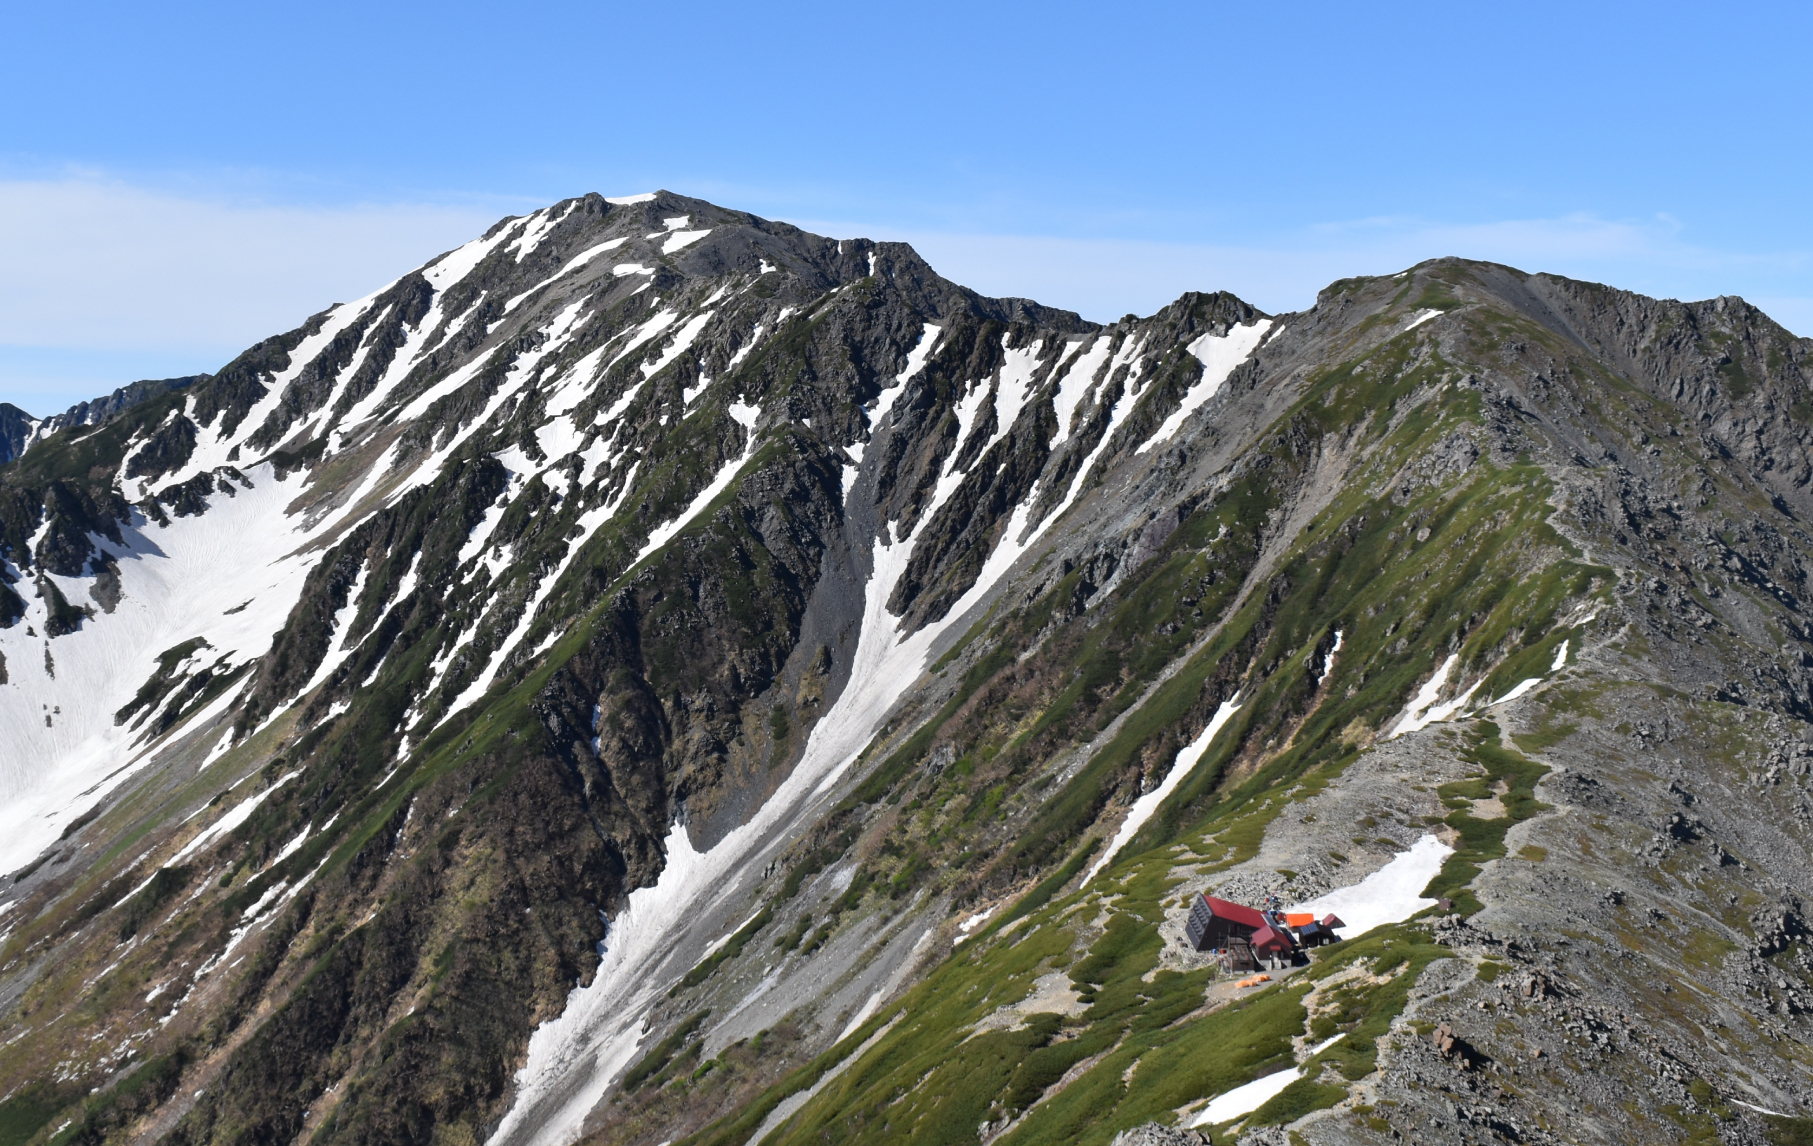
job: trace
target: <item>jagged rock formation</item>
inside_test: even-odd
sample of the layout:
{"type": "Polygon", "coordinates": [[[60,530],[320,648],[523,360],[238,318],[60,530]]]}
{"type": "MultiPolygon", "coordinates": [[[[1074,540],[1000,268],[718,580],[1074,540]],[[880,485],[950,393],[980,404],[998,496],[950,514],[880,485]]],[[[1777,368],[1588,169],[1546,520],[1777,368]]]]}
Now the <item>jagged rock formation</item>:
{"type": "Polygon", "coordinates": [[[1179,1140],[1189,1126],[1217,1141],[1754,1141],[1804,1131],[1811,964],[1805,949],[1813,740],[1809,419],[1813,348],[1735,298],[1684,305],[1458,259],[1331,285],[1304,314],[1267,316],[1228,294],[1189,294],[1153,316],[1102,327],[1024,300],[988,300],[940,278],[905,245],[833,239],[669,193],[557,203],[252,348],[217,373],[45,434],[0,473],[0,777],[9,886],[0,895],[0,1137],[22,1142],[655,1142],[1179,1140]],[[1412,906],[1268,985],[1240,989],[1181,941],[1190,892],[1309,901],[1437,847],[1445,857],[1412,906]],[[1208,1101],[1287,1069],[1275,1094],[1237,1113],[1208,1101]]]}
{"type": "Polygon", "coordinates": [[[173,378],[137,381],[91,401],[79,402],[62,413],[39,420],[12,404],[0,403],[0,463],[11,461],[24,453],[32,444],[46,439],[61,430],[77,427],[91,427],[104,424],[140,403],[172,390],[183,388],[208,379],[207,374],[173,378]]]}
{"type": "Polygon", "coordinates": [[[21,453],[37,422],[25,411],[8,403],[0,403],[0,463],[11,461],[21,453]]]}

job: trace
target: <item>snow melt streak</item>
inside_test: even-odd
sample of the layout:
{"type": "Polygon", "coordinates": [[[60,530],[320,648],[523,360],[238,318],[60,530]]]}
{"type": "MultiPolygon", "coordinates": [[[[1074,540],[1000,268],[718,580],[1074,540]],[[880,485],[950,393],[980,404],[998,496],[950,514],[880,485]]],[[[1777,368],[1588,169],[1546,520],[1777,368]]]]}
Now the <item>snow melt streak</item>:
{"type": "MultiPolygon", "coordinates": [[[[813,730],[800,763],[757,814],[706,853],[696,851],[683,825],[675,825],[666,840],[666,863],[655,885],[631,892],[624,912],[613,922],[607,950],[590,986],[574,989],[562,1014],[533,1032],[525,1065],[516,1078],[517,1100],[490,1140],[492,1144],[541,1143],[563,1146],[579,1138],[584,1120],[636,1055],[650,1009],[693,961],[683,952],[700,950],[718,934],[688,934],[730,914],[747,891],[738,878],[761,867],[760,857],[784,842],[785,834],[831,793],[901,694],[923,673],[934,641],[986,597],[994,583],[1037,538],[1014,544],[1012,526],[974,585],[941,621],[904,636],[885,604],[913,554],[914,541],[876,538],[865,595],[864,616],[848,684],[813,730]]],[[[994,388],[979,383],[958,412],[965,432],[974,425],[983,400],[994,388]]],[[[730,411],[739,421],[753,422],[753,410],[743,406],[730,411]]],[[[926,329],[920,344],[928,349],[933,330],[926,329]]],[[[725,470],[733,478],[740,461],[725,470]]]]}
{"type": "Polygon", "coordinates": [[[1233,326],[1224,337],[1206,333],[1189,344],[1186,349],[1203,364],[1203,373],[1199,381],[1188,391],[1178,409],[1169,416],[1156,433],[1136,450],[1136,454],[1142,454],[1168,441],[1183,424],[1186,419],[1215,395],[1230,374],[1255,351],[1273,322],[1269,319],[1261,319],[1250,326],[1233,326]]]}
{"type": "Polygon", "coordinates": [[[1082,883],[1088,884],[1103,870],[1198,764],[1216,735],[1240,707],[1235,698],[1223,702],[1200,735],[1180,750],[1171,769],[1158,787],[1138,798],[1102,856],[1090,869],[1082,883]]]}

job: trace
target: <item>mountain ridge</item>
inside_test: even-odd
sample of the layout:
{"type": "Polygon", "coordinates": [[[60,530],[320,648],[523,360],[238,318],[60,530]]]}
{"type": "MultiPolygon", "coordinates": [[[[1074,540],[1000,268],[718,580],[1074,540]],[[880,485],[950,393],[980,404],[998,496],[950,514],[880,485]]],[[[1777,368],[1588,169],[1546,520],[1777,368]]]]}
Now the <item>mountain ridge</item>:
{"type": "Polygon", "coordinates": [[[1733,1101],[1794,1113],[1809,1100],[1791,1065],[1805,982],[1797,885],[1808,869],[1802,737],[1813,709],[1805,620],[1809,344],[1737,299],[1681,304],[1460,259],[1330,285],[1307,312],[1268,316],[1229,294],[1188,294],[1151,316],[1101,325],[1024,300],[990,300],[941,279],[906,245],[836,240],[666,193],[562,200],[249,350],[212,377],[38,442],[0,472],[9,845],[1,994],[20,1033],[0,1061],[22,1141],[744,1141],[773,1115],[769,1139],[1103,1140],[1152,1120],[1189,1122],[1216,1093],[1289,1060],[1323,1065],[1218,1136],[1547,1140],[1559,1119],[1627,1105],[1670,1134],[1760,1141],[1773,1125],[1733,1101]],[[1180,883],[1308,900],[1379,872],[1423,834],[1451,851],[1430,886],[1461,909],[1400,920],[1320,954],[1301,977],[1241,1000],[1181,943],[1180,883]],[[1709,1007],[1756,1038],[1709,1060],[1657,979],[1698,1000],[1701,975],[1725,976],[1709,1007]],[[1565,830],[1586,815],[1604,848],[1657,875],[1640,884],[1565,830]],[[1629,760],[1628,742],[1694,744],[1689,754],[1629,760]],[[1527,1057],[1580,1027],[1591,1051],[1527,1057]],[[1441,1011],[1447,1051],[1416,1028],[1441,1011]],[[1662,1040],[1624,1039],[1635,1014],[1662,1040]]]}
{"type": "Polygon", "coordinates": [[[100,425],[119,415],[132,406],[166,391],[186,387],[211,376],[204,374],[163,379],[144,379],[115,389],[109,394],[92,400],[79,402],[60,413],[40,420],[11,403],[0,403],[0,464],[14,460],[38,440],[67,427],[100,425]]]}

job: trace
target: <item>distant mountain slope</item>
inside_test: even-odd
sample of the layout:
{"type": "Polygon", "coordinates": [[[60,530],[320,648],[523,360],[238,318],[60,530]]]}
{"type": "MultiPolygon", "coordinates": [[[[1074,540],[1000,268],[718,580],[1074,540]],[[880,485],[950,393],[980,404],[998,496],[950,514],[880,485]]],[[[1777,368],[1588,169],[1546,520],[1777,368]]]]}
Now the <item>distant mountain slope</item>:
{"type": "Polygon", "coordinates": [[[0,463],[11,461],[21,453],[34,428],[36,420],[25,411],[8,403],[0,403],[0,463]]]}
{"type": "Polygon", "coordinates": [[[207,379],[207,374],[175,378],[139,381],[116,389],[106,396],[78,403],[64,412],[39,420],[10,403],[0,403],[0,465],[20,456],[34,441],[41,440],[65,428],[103,424],[141,402],[171,390],[186,387],[207,379]]]}
{"type": "Polygon", "coordinates": [[[0,898],[0,1139],[22,1142],[1107,1142],[1132,1127],[1198,1123],[1218,1141],[1764,1141],[1813,1109],[1803,1056],[1813,992],[1801,893],[1812,873],[1813,623],[1806,618],[1812,348],[1735,298],[1685,305],[1459,259],[1331,285],[1304,314],[1267,315],[1222,292],[1111,325],[949,284],[902,244],[837,240],[665,192],[563,200],[250,349],[219,372],[47,434],[0,472],[0,866],[16,874],[0,898]],[[1182,942],[1193,891],[1244,901],[1338,902],[1381,922],[1276,983],[1242,989],[1182,942]],[[1295,1080],[1261,1103],[1220,1096],[1289,1068],[1295,1080]]]}

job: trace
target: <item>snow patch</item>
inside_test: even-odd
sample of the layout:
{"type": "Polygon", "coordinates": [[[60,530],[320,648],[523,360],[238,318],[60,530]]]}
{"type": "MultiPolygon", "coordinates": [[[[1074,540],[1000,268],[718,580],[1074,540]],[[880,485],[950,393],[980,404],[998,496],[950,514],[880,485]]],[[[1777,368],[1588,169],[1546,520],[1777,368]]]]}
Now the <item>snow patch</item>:
{"type": "Polygon", "coordinates": [[[279,481],[267,463],[248,466],[229,494],[209,495],[207,512],[155,524],[135,510],[121,526],[121,540],[96,542],[119,566],[123,595],[116,609],[51,642],[56,677],[26,667],[44,665],[45,640],[26,635],[29,628],[44,632],[45,604],[29,597],[23,622],[0,631],[0,652],[15,669],[0,698],[0,828],[0,870],[15,870],[50,844],[75,815],[127,780],[171,740],[214,723],[245,687],[230,689],[151,746],[134,746],[135,727],[113,725],[112,716],[157,668],[161,652],[195,637],[207,642],[210,663],[225,658],[227,668],[264,654],[296,600],[317,557],[310,542],[333,533],[354,509],[357,498],[311,521],[286,515],[302,479],[279,481]],[[63,708],[47,727],[43,714],[56,706],[63,708]]]}
{"type": "Polygon", "coordinates": [[[1098,336],[1090,339],[1081,352],[1073,357],[1059,379],[1053,402],[1058,428],[1048,447],[1053,452],[1070,437],[1075,412],[1094,385],[1095,377],[1107,359],[1110,348],[1110,339],[1098,336]]]}
{"type": "Polygon", "coordinates": [[[630,354],[671,326],[680,317],[676,310],[662,310],[636,328],[620,351],[605,367],[606,373],[630,354]]]}
{"type": "Polygon", "coordinates": [[[761,341],[766,327],[766,323],[758,323],[752,331],[750,339],[734,353],[725,368],[726,375],[733,372],[742,361],[761,341]]]}
{"type": "Polygon", "coordinates": [[[867,413],[871,427],[879,425],[889,412],[895,402],[904,392],[905,384],[923,369],[942,332],[941,326],[930,323],[924,323],[920,338],[909,353],[906,367],[894,378],[894,384],[881,392],[873,409],[867,413]]]}
{"type": "MultiPolygon", "coordinates": [[[[847,685],[810,732],[802,758],[776,792],[747,820],[706,853],[696,851],[683,825],[675,825],[665,841],[666,861],[655,885],[632,891],[622,914],[613,921],[611,943],[590,985],[573,990],[561,1015],[533,1031],[525,1064],[516,1076],[516,1101],[490,1140],[498,1146],[529,1141],[564,1146],[580,1137],[584,1119],[632,1061],[644,1037],[648,1012],[697,960],[688,955],[717,933],[691,935],[747,895],[739,877],[755,871],[803,818],[827,800],[902,693],[923,673],[935,641],[976,607],[1032,542],[1017,544],[1009,540],[1020,527],[1012,526],[970,590],[938,621],[907,635],[885,605],[912,556],[914,542],[892,539],[890,527],[874,543],[871,572],[864,590],[863,619],[847,685]]],[[[1027,507],[1016,509],[1015,521],[1023,522],[1027,507]]]]}
{"type": "MultiPolygon", "coordinates": [[[[496,647],[485,668],[443,712],[442,720],[484,696],[495,682],[497,675],[527,635],[541,608],[572,563],[598,530],[613,517],[628,488],[627,482],[617,498],[586,511],[578,519],[579,534],[568,542],[567,549],[557,564],[542,576],[511,632],[496,647]]],[[[533,653],[537,655],[562,634],[557,631],[533,653]]]]}
{"type": "Polygon", "coordinates": [[[661,254],[666,255],[671,255],[697,242],[711,233],[711,228],[701,230],[685,231],[676,231],[668,237],[661,247],[661,254]]]}
{"type": "Polygon", "coordinates": [[[575,201],[557,214],[553,207],[545,208],[528,216],[529,223],[521,235],[505,249],[515,251],[515,260],[519,265],[524,258],[535,250],[551,230],[567,217],[579,204],[575,201]]]}
{"type": "Polygon", "coordinates": [[[1489,708],[1510,702],[1526,694],[1542,683],[1542,678],[1527,678],[1521,681],[1503,696],[1485,706],[1489,708]]]}
{"type": "MultiPolygon", "coordinates": [[[[712,480],[680,515],[652,531],[647,541],[631,563],[632,567],[665,545],[713,502],[733,481],[755,452],[757,438],[752,429],[748,432],[745,448],[740,456],[726,462],[712,480]]],[[[732,417],[742,421],[737,412],[737,406],[732,406],[732,417]]],[[[753,424],[753,413],[749,419],[753,424]]]]}
{"type": "MultiPolygon", "coordinates": [[[[1521,681],[1503,696],[1489,703],[1486,707],[1494,707],[1507,703],[1528,693],[1544,682],[1544,678],[1527,678],[1521,681]]],[[[1550,674],[1558,672],[1566,667],[1570,643],[1570,639],[1564,639],[1558,648],[1550,668],[1550,674]]]]}
{"type": "Polygon", "coordinates": [[[201,832],[163,866],[174,867],[242,825],[263,802],[292,779],[299,775],[301,771],[297,770],[285,774],[266,788],[242,801],[213,824],[201,832]]]}
{"type": "MultiPolygon", "coordinates": [[[[1302,1076],[1303,1068],[1299,1066],[1267,1075],[1222,1094],[1210,1102],[1189,1124],[1192,1128],[1219,1124],[1254,1112],[1302,1076]]],[[[1346,1036],[1343,1032],[1309,1049],[1304,1059],[1309,1059],[1333,1046],[1346,1036]]]]}
{"type": "Polygon", "coordinates": [[[640,368],[644,379],[652,377],[674,361],[690,347],[713,316],[714,312],[707,310],[696,315],[685,323],[675,334],[672,342],[654,363],[643,363],[640,368]]]}
{"type": "Polygon", "coordinates": [[[978,913],[971,915],[958,925],[958,934],[953,939],[953,945],[959,944],[971,936],[972,932],[983,924],[996,913],[1000,905],[996,905],[978,913]]]}
{"type": "Polygon", "coordinates": [[[578,269],[602,254],[615,250],[628,241],[627,236],[605,241],[590,248],[572,258],[558,270],[553,278],[558,279],[578,269]]]}
{"type": "Polygon", "coordinates": [[[1459,660],[1459,653],[1450,655],[1440,668],[1411,700],[1389,738],[1393,739],[1426,727],[1431,724],[1449,720],[1466,705],[1478,687],[1478,681],[1455,699],[1445,703],[1436,703],[1459,660]]]}
{"type": "Polygon", "coordinates": [[[1101,857],[1091,866],[1082,883],[1086,885],[1102,872],[1198,764],[1214,738],[1241,706],[1236,697],[1222,703],[1197,738],[1180,749],[1165,779],[1154,789],[1140,796],[1131,807],[1125,819],[1101,857]]]}
{"type": "Polygon", "coordinates": [[[1039,369],[1043,342],[1037,339],[1025,348],[1014,349],[1007,346],[1008,335],[1003,335],[1002,344],[1004,359],[999,371],[995,391],[995,409],[996,427],[989,440],[975,456],[982,457],[1010,432],[1024,407],[1029,394],[1032,381],[1039,369]]]}
{"type": "Polygon", "coordinates": [[[1203,375],[1188,391],[1178,409],[1169,416],[1154,435],[1136,449],[1136,456],[1168,441],[1191,415],[1217,393],[1229,375],[1251,355],[1272,325],[1272,319],[1260,319],[1250,326],[1232,326],[1224,337],[1206,332],[1185,347],[1203,366],[1203,375]]]}
{"type": "Polygon", "coordinates": [[[1440,871],[1445,861],[1455,850],[1432,834],[1425,834],[1407,851],[1400,853],[1382,868],[1368,876],[1358,884],[1336,890],[1300,905],[1288,909],[1288,913],[1335,914],[1343,921],[1350,936],[1359,936],[1378,926],[1401,922],[1425,908],[1435,906],[1437,900],[1422,898],[1422,892],[1440,871]]]}

